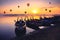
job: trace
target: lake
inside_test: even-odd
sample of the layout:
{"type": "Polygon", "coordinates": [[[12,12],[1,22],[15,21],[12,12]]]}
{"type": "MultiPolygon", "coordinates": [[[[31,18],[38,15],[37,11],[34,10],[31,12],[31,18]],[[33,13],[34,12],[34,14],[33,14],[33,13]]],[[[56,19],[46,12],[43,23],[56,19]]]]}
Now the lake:
{"type": "MultiPolygon", "coordinates": [[[[0,39],[3,40],[8,40],[14,37],[16,37],[15,32],[15,24],[14,20],[17,20],[18,16],[2,16],[4,17],[0,17],[0,39]]],[[[25,28],[27,29],[26,32],[27,30],[26,34],[31,32],[34,31],[34,30],[27,27],[25,28]]],[[[19,19],[23,19],[24,21],[25,17],[26,16],[19,16],[19,19]]],[[[39,16],[36,16],[33,18],[38,19],[39,19],[39,16]]],[[[34,17],[28,16],[28,19],[30,19],[34,17]]]]}
{"type": "MultiPolygon", "coordinates": [[[[5,17],[0,17],[0,39],[3,40],[9,40],[11,38],[16,37],[15,32],[15,24],[14,20],[18,19],[16,18],[18,17],[13,17],[9,16],[11,17],[3,16],[5,17]]],[[[27,28],[27,32],[25,33],[28,33],[34,31],[34,30],[27,27],[26,30],[27,28]]],[[[24,19],[24,17],[21,18],[24,19]]],[[[20,17],[21,17],[21,16],[20,15],[20,17]]]]}

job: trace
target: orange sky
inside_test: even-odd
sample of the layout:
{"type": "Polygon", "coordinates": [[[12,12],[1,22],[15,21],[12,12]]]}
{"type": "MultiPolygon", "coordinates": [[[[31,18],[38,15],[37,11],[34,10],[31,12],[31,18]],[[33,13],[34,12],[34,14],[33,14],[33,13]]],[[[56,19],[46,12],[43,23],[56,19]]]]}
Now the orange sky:
{"type": "Polygon", "coordinates": [[[6,14],[24,14],[24,11],[27,11],[27,14],[60,14],[60,5],[57,5],[57,4],[58,3],[52,1],[50,5],[49,2],[50,1],[30,1],[32,0],[28,1],[25,1],[23,0],[23,2],[19,1],[21,2],[16,1],[18,2],[14,2],[6,4],[2,4],[0,8],[0,13],[4,13],[2,12],[6,11],[6,14]],[[30,3],[30,6],[28,7],[27,8],[27,3],[30,3]],[[8,11],[11,9],[12,9],[12,12],[8,11]],[[32,12],[35,10],[36,10],[36,13],[32,12]],[[20,8],[17,7],[19,4],[20,8]],[[44,10],[47,8],[47,11],[44,10]],[[51,10],[51,12],[48,11],[51,10]],[[55,3],[56,3],[56,5],[54,4],[55,3]]]}

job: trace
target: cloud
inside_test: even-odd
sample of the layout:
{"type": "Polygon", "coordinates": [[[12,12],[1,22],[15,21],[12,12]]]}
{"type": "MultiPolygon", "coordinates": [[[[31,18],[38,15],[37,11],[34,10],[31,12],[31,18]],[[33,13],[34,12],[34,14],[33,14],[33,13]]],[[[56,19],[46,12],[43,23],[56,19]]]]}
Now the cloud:
{"type": "Polygon", "coordinates": [[[21,2],[21,0],[0,0],[0,5],[5,5],[15,3],[21,2]]]}
{"type": "Polygon", "coordinates": [[[60,4],[60,0],[0,0],[0,6],[3,5],[9,5],[10,4],[23,2],[23,3],[29,1],[29,2],[33,2],[36,1],[34,2],[46,3],[50,2],[54,5],[55,5],[59,6],[60,4]]]}

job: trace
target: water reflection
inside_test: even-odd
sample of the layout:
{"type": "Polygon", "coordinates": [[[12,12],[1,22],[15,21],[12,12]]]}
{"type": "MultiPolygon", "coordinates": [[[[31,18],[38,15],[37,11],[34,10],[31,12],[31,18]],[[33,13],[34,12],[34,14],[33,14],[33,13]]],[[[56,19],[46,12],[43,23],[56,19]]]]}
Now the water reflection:
{"type": "MultiPolygon", "coordinates": [[[[14,37],[16,37],[15,32],[16,28],[15,30],[15,24],[14,26],[15,22],[13,21],[17,19],[17,17],[8,17],[4,16],[6,17],[0,17],[0,36],[2,40],[6,39],[6,40],[10,39],[14,37]]],[[[26,32],[27,30],[26,34],[30,32],[34,31],[34,29],[29,29],[31,28],[26,27],[26,32]]],[[[32,17],[34,16],[29,16],[28,19],[33,19],[31,18],[38,19],[39,19],[39,16],[36,16],[32,17]]],[[[18,18],[21,19],[21,17],[22,17],[23,21],[25,17],[26,16],[21,16],[18,18]]]]}
{"type": "MultiPolygon", "coordinates": [[[[27,35],[24,36],[22,38],[20,37],[15,38],[18,40],[19,39],[19,40],[29,40],[30,38],[31,40],[35,40],[36,39],[36,40],[39,39],[39,40],[45,40],[48,39],[48,40],[53,40],[54,39],[54,40],[59,40],[60,38],[59,37],[60,37],[60,35],[59,34],[60,32],[59,31],[60,31],[60,25],[59,24],[60,24],[60,16],[55,16],[51,18],[44,18],[44,19],[40,19],[39,21],[34,19],[33,20],[29,20],[29,21],[27,19],[28,23],[30,23],[27,27],[33,28],[31,28],[36,30],[35,28],[37,28],[38,26],[36,27],[36,25],[38,25],[38,24],[36,24],[38,22],[40,25],[39,25],[40,26],[40,30],[34,31],[34,32],[30,33],[30,35],[27,34],[27,35]],[[36,25],[33,24],[36,24],[36,25]],[[32,24],[32,27],[31,27],[32,24]],[[48,26],[46,27],[46,26],[48,26]],[[45,29],[45,28],[47,28],[45,29]],[[47,38],[45,39],[45,38],[47,38]],[[39,22],[40,22],[40,23],[39,22]],[[46,23],[47,23],[47,24],[46,23]],[[30,26],[29,25],[30,25],[30,26]]],[[[19,30],[16,30],[19,31],[19,30]]],[[[21,33],[22,33],[23,31],[21,33]]],[[[21,30],[20,31],[21,31],[21,30]]]]}
{"type": "MultiPolygon", "coordinates": [[[[8,17],[4,16],[6,17],[0,17],[0,36],[1,40],[5,40],[6,39],[7,40],[12,38],[16,36],[15,33],[15,24],[14,26],[15,22],[13,21],[17,19],[17,17],[8,17]]],[[[28,33],[34,31],[34,30],[27,27],[26,30],[27,28],[27,32],[25,33],[28,33]]],[[[22,18],[26,18],[24,17],[22,17],[22,18]]],[[[21,15],[20,17],[21,19],[21,15]]]]}
{"type": "Polygon", "coordinates": [[[15,19],[8,17],[0,17],[0,36],[2,39],[1,40],[7,39],[6,40],[10,39],[10,38],[15,36],[14,30],[15,26],[14,28],[14,24],[13,20],[15,19]]]}

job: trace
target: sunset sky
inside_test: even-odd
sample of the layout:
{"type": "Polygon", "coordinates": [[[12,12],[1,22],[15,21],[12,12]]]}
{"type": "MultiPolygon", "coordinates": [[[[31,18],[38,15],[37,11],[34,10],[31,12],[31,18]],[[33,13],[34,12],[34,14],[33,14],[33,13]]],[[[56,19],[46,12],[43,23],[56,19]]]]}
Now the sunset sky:
{"type": "Polygon", "coordinates": [[[27,11],[27,14],[60,14],[60,0],[0,0],[0,14],[3,14],[5,10],[6,14],[24,14],[24,11],[27,11]],[[30,5],[28,8],[27,3],[31,4],[30,5]],[[12,12],[10,12],[10,9],[12,9],[12,12]],[[16,6],[21,6],[19,8],[16,6]],[[51,2],[51,4],[48,3],[51,2]],[[47,11],[44,10],[47,9],[47,11]],[[51,10],[51,12],[48,11],[51,10]]]}

